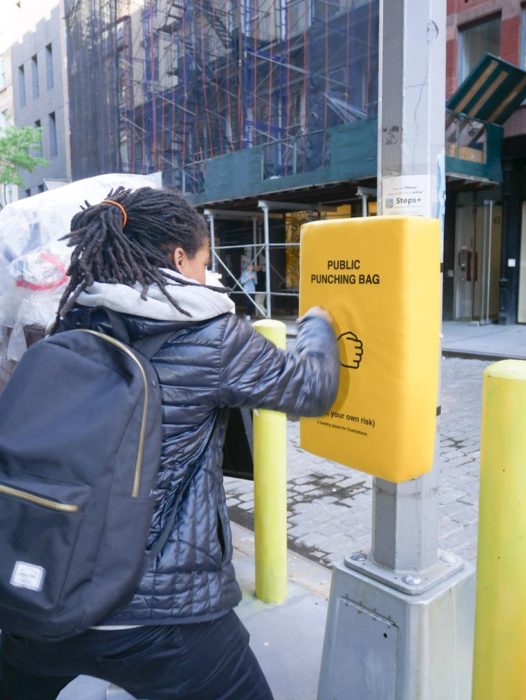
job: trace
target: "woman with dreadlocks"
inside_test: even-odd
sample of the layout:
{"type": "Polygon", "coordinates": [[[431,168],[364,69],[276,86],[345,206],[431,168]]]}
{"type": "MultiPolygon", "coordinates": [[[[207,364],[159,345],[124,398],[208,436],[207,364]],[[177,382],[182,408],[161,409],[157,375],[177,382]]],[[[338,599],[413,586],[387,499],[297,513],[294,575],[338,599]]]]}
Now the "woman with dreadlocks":
{"type": "Polygon", "coordinates": [[[67,243],[73,247],[67,287],[60,302],[53,332],[76,328],[90,328],[111,335],[131,345],[162,333],[167,338],[151,359],[162,389],[163,440],[148,547],[155,542],[175,506],[178,514],[167,542],[146,570],[131,601],[96,628],[63,642],[38,642],[5,636],[0,657],[0,697],[11,700],[54,700],[61,690],[80,673],[104,678],[139,698],[154,700],[269,700],[273,696],[248,643],[248,633],[233,610],[242,596],[232,567],[232,542],[222,478],[222,452],[229,407],[266,408],[301,415],[320,415],[326,412],[336,397],[339,373],[336,341],[327,312],[314,308],[299,321],[296,348],[294,353],[280,351],[234,314],[234,305],[225,292],[208,274],[209,253],[208,232],[203,218],[175,192],[145,188],[132,191],[119,188],[98,205],[88,205],[73,218],[67,243]]]}

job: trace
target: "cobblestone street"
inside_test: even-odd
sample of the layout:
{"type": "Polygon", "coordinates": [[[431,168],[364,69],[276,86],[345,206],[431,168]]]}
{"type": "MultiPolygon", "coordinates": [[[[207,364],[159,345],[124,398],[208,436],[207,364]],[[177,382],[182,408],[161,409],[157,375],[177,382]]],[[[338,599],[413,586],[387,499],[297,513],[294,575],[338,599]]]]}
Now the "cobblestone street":
{"type": "MultiPolygon", "coordinates": [[[[289,548],[327,566],[358,549],[369,549],[371,540],[372,477],[299,450],[299,423],[288,421],[288,526],[289,548]]],[[[482,381],[483,369],[492,362],[453,358],[444,358],[442,364],[441,472],[439,548],[454,552],[473,563],[476,553],[478,486],[482,381]]],[[[253,483],[230,478],[225,480],[231,516],[234,522],[253,528],[253,483]]]]}

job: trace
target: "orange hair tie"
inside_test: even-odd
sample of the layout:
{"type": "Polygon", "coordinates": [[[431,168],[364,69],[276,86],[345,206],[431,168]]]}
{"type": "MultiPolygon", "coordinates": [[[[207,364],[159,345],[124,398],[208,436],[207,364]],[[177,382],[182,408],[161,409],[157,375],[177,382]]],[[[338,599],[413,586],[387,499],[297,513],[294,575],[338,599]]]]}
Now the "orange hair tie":
{"type": "Polygon", "coordinates": [[[104,199],[103,202],[104,203],[112,204],[120,209],[123,217],[123,229],[126,225],[127,221],[127,214],[125,208],[118,202],[111,199],[104,199]]]}

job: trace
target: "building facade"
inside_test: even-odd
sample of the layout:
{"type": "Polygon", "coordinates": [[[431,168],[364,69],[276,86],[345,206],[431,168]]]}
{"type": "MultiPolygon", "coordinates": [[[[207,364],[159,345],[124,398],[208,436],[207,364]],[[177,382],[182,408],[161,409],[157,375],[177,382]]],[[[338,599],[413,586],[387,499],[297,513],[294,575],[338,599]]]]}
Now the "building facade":
{"type": "Polygon", "coordinates": [[[42,0],[36,8],[34,3],[20,0],[21,15],[17,40],[12,44],[10,52],[14,121],[15,125],[21,127],[29,126],[39,128],[42,134],[40,155],[47,161],[46,165],[37,167],[32,173],[24,174],[25,185],[20,188],[19,196],[31,196],[57,184],[69,181],[71,177],[69,131],[63,14],[58,0],[42,0]]]}
{"type": "MultiPolygon", "coordinates": [[[[14,124],[14,111],[11,59],[11,47],[16,37],[16,33],[21,21],[21,8],[15,0],[5,0],[2,10],[3,21],[0,27],[0,134],[4,132],[7,126],[14,124]]],[[[13,185],[5,185],[0,195],[0,205],[2,206],[18,198],[18,188],[13,185]]]]}
{"type": "MultiPolygon", "coordinates": [[[[506,323],[526,322],[526,207],[526,107],[520,104],[502,124],[503,142],[501,155],[502,177],[492,185],[478,181],[448,190],[446,231],[444,309],[447,318],[506,323]]],[[[519,0],[448,0],[446,97],[450,98],[485,54],[490,53],[515,66],[526,69],[526,9],[519,0]]]]}
{"type": "MultiPolygon", "coordinates": [[[[296,313],[299,227],[303,221],[319,217],[374,215],[376,196],[379,0],[166,0],[65,0],[67,32],[74,178],[110,171],[139,172],[162,171],[164,184],[176,187],[205,212],[211,225],[214,262],[235,287],[243,266],[251,260],[261,267],[267,314],[271,290],[274,310],[296,313]]],[[[508,118],[515,105],[508,97],[521,88],[523,13],[519,0],[449,0],[448,7],[446,150],[447,196],[445,236],[444,317],[485,323],[522,321],[518,314],[520,253],[517,249],[516,196],[505,189],[516,186],[507,152],[517,153],[513,140],[522,137],[522,107],[508,118]],[[509,108],[497,118],[487,118],[483,96],[491,94],[509,108]],[[473,110],[462,90],[473,96],[473,110]]]]}

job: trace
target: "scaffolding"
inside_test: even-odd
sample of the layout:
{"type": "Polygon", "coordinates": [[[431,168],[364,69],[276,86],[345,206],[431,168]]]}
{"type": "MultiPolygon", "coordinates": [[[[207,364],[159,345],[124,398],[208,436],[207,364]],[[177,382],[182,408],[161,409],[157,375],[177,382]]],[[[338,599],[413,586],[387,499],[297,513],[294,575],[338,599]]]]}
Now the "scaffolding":
{"type": "MultiPolygon", "coordinates": [[[[377,115],[378,57],[378,0],[65,0],[67,34],[73,174],[75,179],[109,171],[144,173],[163,171],[163,183],[193,197],[203,192],[206,165],[213,159],[233,152],[257,147],[262,149],[263,178],[269,180],[307,172],[322,171],[328,161],[329,129],[377,115]]],[[[263,199],[255,212],[230,217],[211,209],[206,213],[212,229],[221,220],[221,233],[212,230],[215,263],[239,289],[238,269],[252,258],[264,272],[264,299],[258,296],[257,312],[270,316],[273,294],[285,304],[286,298],[297,296],[297,280],[290,270],[297,266],[297,241],[287,236],[287,216],[302,209],[304,221],[320,215],[324,207],[300,205],[277,209],[277,204],[263,199]]]]}
{"type": "Polygon", "coordinates": [[[313,207],[303,204],[260,200],[257,205],[261,211],[251,212],[205,209],[204,214],[209,222],[211,238],[211,259],[212,271],[221,273],[233,290],[248,298],[254,314],[270,318],[273,310],[273,297],[298,299],[299,267],[298,251],[299,247],[299,234],[279,242],[272,242],[270,235],[270,223],[272,219],[280,221],[286,226],[286,216],[295,211],[300,212],[302,222],[322,217],[322,212],[332,211],[335,207],[327,207],[322,210],[321,204],[313,207]],[[218,220],[235,221],[250,221],[252,225],[252,242],[244,241],[240,243],[221,243],[216,233],[216,224],[218,220]],[[239,266],[240,272],[249,265],[253,265],[258,273],[257,291],[254,298],[245,292],[241,280],[241,273],[238,277],[234,272],[235,266],[226,262],[224,252],[241,252],[239,266]],[[287,268],[293,279],[286,280],[272,260],[273,252],[284,251],[289,257],[287,268]],[[278,280],[272,285],[273,275],[278,280]],[[263,237],[259,234],[262,225],[263,237]],[[260,281],[259,272],[264,279],[260,281]]]}
{"type": "Polygon", "coordinates": [[[66,0],[73,150],[82,157],[76,159],[76,177],[90,176],[106,168],[135,172],[163,171],[166,181],[186,192],[200,192],[206,159],[255,146],[265,147],[265,177],[277,177],[322,167],[327,157],[327,130],[332,127],[377,115],[377,0],[66,0]]]}

